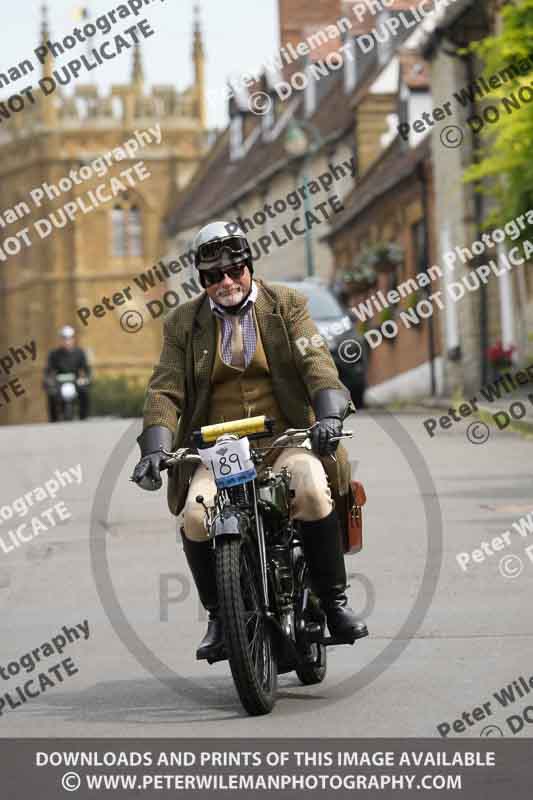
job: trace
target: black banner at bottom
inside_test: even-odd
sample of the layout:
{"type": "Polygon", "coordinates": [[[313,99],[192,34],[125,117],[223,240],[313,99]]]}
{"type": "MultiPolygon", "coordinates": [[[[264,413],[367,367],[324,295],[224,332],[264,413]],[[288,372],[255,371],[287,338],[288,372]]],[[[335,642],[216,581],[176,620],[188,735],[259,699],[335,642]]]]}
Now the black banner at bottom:
{"type": "Polygon", "coordinates": [[[317,798],[392,797],[463,797],[469,800],[500,800],[506,796],[515,800],[530,799],[533,782],[533,743],[529,740],[476,739],[448,742],[430,739],[136,739],[2,739],[2,796],[9,800],[49,800],[71,796],[80,800],[110,796],[117,798],[208,798],[219,792],[230,792],[241,797],[297,797],[305,793],[317,798]]]}

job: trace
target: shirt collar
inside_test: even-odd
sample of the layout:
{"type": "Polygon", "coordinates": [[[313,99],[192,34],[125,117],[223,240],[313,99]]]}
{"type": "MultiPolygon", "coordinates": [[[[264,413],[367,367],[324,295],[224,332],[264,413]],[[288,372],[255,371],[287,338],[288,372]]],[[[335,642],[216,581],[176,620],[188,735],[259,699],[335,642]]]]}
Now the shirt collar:
{"type": "MultiPolygon", "coordinates": [[[[257,298],[258,294],[258,290],[257,285],[253,279],[252,282],[251,291],[241,311],[241,314],[244,309],[249,310],[249,306],[256,303],[257,298]]],[[[209,297],[210,308],[213,313],[217,313],[220,315],[226,315],[226,310],[224,307],[217,304],[209,297]]]]}

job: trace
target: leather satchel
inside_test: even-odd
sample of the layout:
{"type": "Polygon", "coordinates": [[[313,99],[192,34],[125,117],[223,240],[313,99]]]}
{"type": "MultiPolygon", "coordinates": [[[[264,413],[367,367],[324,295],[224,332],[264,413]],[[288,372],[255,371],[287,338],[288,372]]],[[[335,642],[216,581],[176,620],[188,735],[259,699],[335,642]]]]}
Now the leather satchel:
{"type": "Polygon", "coordinates": [[[366,502],[366,494],[363,485],[358,481],[354,480],[350,480],[349,489],[347,494],[346,513],[345,524],[341,526],[343,534],[343,550],[346,555],[358,553],[362,549],[363,543],[363,527],[362,508],[366,502]]]}

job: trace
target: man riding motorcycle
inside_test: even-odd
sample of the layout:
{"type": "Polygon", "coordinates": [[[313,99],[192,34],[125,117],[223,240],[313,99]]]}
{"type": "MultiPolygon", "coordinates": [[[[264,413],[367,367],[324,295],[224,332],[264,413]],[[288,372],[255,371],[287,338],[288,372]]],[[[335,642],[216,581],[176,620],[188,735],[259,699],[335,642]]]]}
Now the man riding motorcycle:
{"type": "MultiPolygon", "coordinates": [[[[314,592],[319,599],[332,637],[362,638],[369,632],[347,604],[345,567],[335,500],[348,491],[350,469],[345,449],[332,439],[341,432],[343,420],[350,409],[350,397],[340,380],[327,347],[305,347],[305,356],[296,343],[302,336],[311,342],[318,332],[308,313],[306,299],[293,289],[254,278],[251,249],[244,233],[239,229],[229,236],[230,223],[221,221],[202,227],[194,241],[195,263],[204,294],[172,311],[165,320],[163,350],[148,385],[144,411],[144,429],[138,441],[142,455],[132,477],[141,487],[152,491],[161,487],[160,467],[164,450],[193,445],[191,434],[204,425],[263,414],[276,420],[273,438],[289,427],[304,428],[314,424],[310,450],[291,448],[274,451],[268,462],[276,472],[285,465],[291,473],[292,518],[300,521],[304,551],[314,592]]],[[[218,611],[214,551],[206,533],[203,506],[194,499],[202,494],[205,506],[212,506],[216,488],[213,477],[204,465],[179,464],[169,470],[168,505],[174,515],[184,512],[181,532],[184,551],[202,603],[209,615],[207,632],[197,650],[197,658],[204,658],[222,648],[223,633],[218,611]]],[[[266,448],[273,439],[262,441],[266,448]]]]}
{"type": "Polygon", "coordinates": [[[76,376],[76,386],[79,402],[79,413],[81,421],[89,416],[89,384],[91,376],[91,369],[88,363],[84,350],[75,346],[75,331],[71,326],[67,325],[60,329],[59,334],[60,347],[50,351],[44,374],[44,381],[43,386],[48,396],[48,413],[50,422],[57,422],[59,417],[59,405],[61,401],[59,384],[57,379],[58,375],[72,374],[76,376]]]}

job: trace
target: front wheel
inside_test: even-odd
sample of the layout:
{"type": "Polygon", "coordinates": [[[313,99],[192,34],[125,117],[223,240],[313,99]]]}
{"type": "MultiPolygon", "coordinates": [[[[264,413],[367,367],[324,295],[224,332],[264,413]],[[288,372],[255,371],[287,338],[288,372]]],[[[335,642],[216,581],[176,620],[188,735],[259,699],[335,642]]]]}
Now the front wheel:
{"type": "Polygon", "coordinates": [[[74,404],[70,401],[63,401],[63,421],[74,421],[74,404]]]}
{"type": "Polygon", "coordinates": [[[216,557],[217,584],[219,600],[219,608],[224,628],[225,644],[234,682],[242,704],[248,713],[255,716],[270,713],[275,703],[277,680],[277,670],[273,644],[270,631],[262,609],[259,576],[249,547],[243,539],[231,537],[217,542],[216,557]]]}

